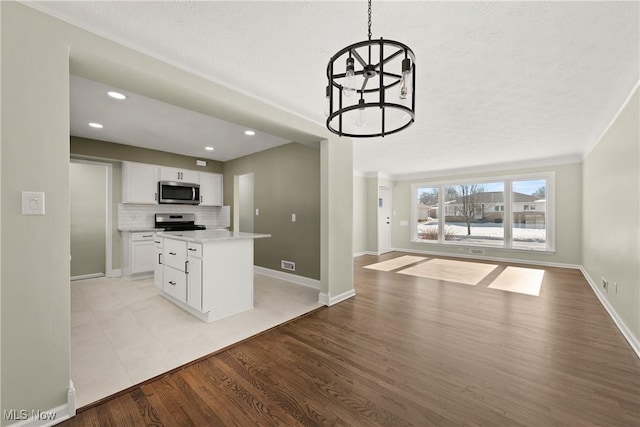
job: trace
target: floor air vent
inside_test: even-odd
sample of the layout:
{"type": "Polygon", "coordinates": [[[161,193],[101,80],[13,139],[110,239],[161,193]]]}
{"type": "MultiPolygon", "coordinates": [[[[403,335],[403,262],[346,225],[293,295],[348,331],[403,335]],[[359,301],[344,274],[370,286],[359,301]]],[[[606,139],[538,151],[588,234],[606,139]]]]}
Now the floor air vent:
{"type": "Polygon", "coordinates": [[[281,263],[281,268],[285,270],[294,271],[295,271],[295,262],[288,261],[282,260],[281,263]]]}

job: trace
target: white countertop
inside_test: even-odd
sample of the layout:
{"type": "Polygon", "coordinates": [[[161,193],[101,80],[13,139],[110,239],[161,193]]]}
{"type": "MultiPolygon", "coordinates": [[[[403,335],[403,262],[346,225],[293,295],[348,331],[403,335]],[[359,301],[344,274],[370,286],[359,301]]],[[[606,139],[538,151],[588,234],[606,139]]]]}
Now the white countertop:
{"type": "Polygon", "coordinates": [[[158,229],[154,227],[136,227],[132,228],[118,228],[118,231],[125,232],[154,232],[158,231],[158,229]]]}
{"type": "Polygon", "coordinates": [[[156,236],[198,243],[205,243],[209,242],[245,239],[267,238],[272,236],[269,234],[251,233],[230,231],[226,230],[215,230],[178,231],[170,232],[158,232],[156,236]]]}

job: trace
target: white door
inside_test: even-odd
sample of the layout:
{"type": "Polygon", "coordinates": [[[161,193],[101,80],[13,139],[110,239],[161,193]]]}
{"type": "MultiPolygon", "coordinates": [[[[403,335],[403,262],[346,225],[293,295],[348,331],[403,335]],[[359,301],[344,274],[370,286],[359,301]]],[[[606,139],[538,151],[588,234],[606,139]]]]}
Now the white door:
{"type": "Polygon", "coordinates": [[[391,220],[392,208],[391,203],[392,199],[391,194],[391,189],[386,187],[380,187],[378,193],[379,197],[378,202],[378,251],[380,254],[392,251],[391,236],[391,220]]]}

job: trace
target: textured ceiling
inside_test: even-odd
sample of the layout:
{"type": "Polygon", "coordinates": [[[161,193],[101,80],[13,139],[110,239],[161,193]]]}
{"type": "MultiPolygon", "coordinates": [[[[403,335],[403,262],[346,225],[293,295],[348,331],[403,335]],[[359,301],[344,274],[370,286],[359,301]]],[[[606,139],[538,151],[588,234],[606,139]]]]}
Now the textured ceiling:
{"type": "MultiPolygon", "coordinates": [[[[580,159],[596,142],[640,78],[640,2],[373,2],[373,36],[405,42],[416,54],[416,123],[404,132],[380,139],[354,140],[354,169],[362,172],[377,171],[394,175],[433,173],[506,164],[536,164],[555,159],[580,159]]],[[[89,30],[205,76],[228,87],[235,88],[317,122],[324,123],[323,108],[326,65],[330,56],[346,45],[366,39],[366,2],[307,2],[277,1],[182,2],[39,2],[31,5],[89,30]]]]}

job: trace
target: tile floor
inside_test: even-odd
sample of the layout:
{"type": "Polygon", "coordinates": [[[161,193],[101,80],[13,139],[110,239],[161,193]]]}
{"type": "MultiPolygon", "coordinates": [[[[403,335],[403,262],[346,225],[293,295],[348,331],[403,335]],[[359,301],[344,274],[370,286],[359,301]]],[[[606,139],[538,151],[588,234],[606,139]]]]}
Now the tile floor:
{"type": "Polygon", "coordinates": [[[150,278],[132,282],[121,278],[99,278],[71,282],[71,375],[76,391],[76,404],[78,408],[258,333],[319,307],[317,290],[262,275],[256,274],[254,278],[254,309],[211,323],[206,323],[194,317],[161,296],[150,278]]]}

